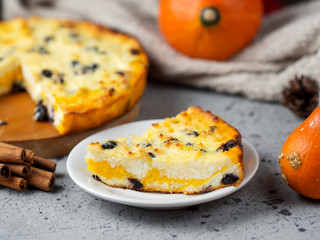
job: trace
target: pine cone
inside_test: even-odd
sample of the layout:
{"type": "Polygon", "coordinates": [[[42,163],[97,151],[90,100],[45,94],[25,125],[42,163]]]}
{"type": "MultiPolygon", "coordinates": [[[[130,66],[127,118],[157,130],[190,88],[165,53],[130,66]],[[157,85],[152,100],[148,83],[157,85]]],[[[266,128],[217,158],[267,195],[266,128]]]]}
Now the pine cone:
{"type": "Polygon", "coordinates": [[[309,77],[305,76],[295,77],[295,79],[290,81],[289,87],[283,90],[282,95],[283,93],[283,105],[287,107],[297,115],[305,118],[309,116],[312,112],[319,104],[319,86],[317,81],[309,77]]]}

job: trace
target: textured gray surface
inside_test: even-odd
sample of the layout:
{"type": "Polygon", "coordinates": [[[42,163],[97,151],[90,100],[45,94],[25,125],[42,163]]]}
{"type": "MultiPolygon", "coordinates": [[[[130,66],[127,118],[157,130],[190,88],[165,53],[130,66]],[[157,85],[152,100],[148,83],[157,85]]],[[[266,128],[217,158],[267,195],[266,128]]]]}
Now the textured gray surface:
{"type": "Polygon", "coordinates": [[[36,190],[28,190],[23,193],[5,188],[0,190],[0,239],[115,239],[252,239],[319,239],[320,231],[320,221],[319,210],[320,202],[299,196],[284,184],[279,175],[280,171],[277,161],[282,145],[286,138],[302,121],[294,116],[286,109],[280,105],[262,102],[252,101],[239,97],[222,95],[203,90],[198,90],[149,84],[142,101],[142,106],[139,120],[172,116],[192,105],[198,105],[220,116],[239,129],[245,139],[252,143],[258,151],[260,158],[260,165],[256,175],[246,186],[237,192],[222,199],[185,209],[170,211],[154,211],[139,209],[102,200],[85,192],[72,182],[66,171],[66,157],[58,159],[56,187],[53,192],[47,193],[36,190]]]}

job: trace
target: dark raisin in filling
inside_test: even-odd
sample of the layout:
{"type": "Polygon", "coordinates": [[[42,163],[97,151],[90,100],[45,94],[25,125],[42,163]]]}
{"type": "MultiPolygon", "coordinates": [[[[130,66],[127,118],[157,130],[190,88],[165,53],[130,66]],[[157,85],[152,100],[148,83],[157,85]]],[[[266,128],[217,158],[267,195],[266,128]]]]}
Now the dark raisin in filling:
{"type": "Polygon", "coordinates": [[[202,149],[200,149],[200,151],[204,152],[208,152],[206,150],[202,149]]]}
{"type": "Polygon", "coordinates": [[[79,63],[79,61],[75,60],[71,61],[72,68],[73,67],[74,67],[78,65],[79,63]]]}
{"type": "Polygon", "coordinates": [[[33,119],[36,121],[48,121],[49,117],[48,119],[48,114],[47,107],[43,105],[42,100],[40,100],[37,104],[35,109],[34,112],[33,119]]]}
{"type": "Polygon", "coordinates": [[[210,126],[209,131],[211,132],[215,132],[217,128],[216,126],[210,126]]]}
{"type": "Polygon", "coordinates": [[[224,185],[228,185],[233,184],[239,180],[239,177],[231,173],[232,174],[227,174],[223,177],[222,182],[224,185]]]}
{"type": "Polygon", "coordinates": [[[61,84],[65,83],[64,82],[64,74],[60,73],[58,75],[58,79],[61,84]]]}
{"type": "Polygon", "coordinates": [[[54,40],[53,36],[48,36],[43,40],[47,43],[54,40]]]}
{"type": "Polygon", "coordinates": [[[132,178],[128,178],[128,179],[132,185],[133,188],[135,189],[139,189],[143,187],[143,185],[139,180],[132,178]]]}
{"type": "Polygon", "coordinates": [[[84,74],[88,72],[89,71],[93,72],[99,67],[98,64],[94,63],[95,64],[84,66],[82,69],[82,73],[84,74]]]}
{"type": "Polygon", "coordinates": [[[147,144],[142,144],[142,146],[140,147],[147,148],[150,146],[153,146],[149,143],[145,143],[147,144]]]}
{"type": "Polygon", "coordinates": [[[138,55],[140,53],[139,49],[131,49],[130,51],[132,55],[138,55]]]}
{"type": "Polygon", "coordinates": [[[43,47],[42,46],[38,48],[40,49],[38,50],[40,54],[49,54],[48,50],[47,50],[43,47]]]}
{"type": "Polygon", "coordinates": [[[186,134],[190,136],[193,135],[196,137],[200,136],[198,135],[200,134],[196,131],[192,131],[194,132],[188,133],[186,134]]]}
{"type": "Polygon", "coordinates": [[[94,174],[91,176],[96,180],[101,181],[100,177],[94,174]]]}
{"type": "Polygon", "coordinates": [[[98,68],[98,64],[95,63],[91,65],[91,69],[94,70],[96,70],[98,68]]]}
{"type": "Polygon", "coordinates": [[[48,78],[51,78],[52,74],[53,73],[49,70],[48,69],[44,69],[43,71],[42,69],[42,75],[48,78]]]}
{"type": "Polygon", "coordinates": [[[22,82],[14,82],[11,88],[11,92],[14,93],[18,92],[25,91],[25,88],[22,82]]]}
{"type": "Polygon", "coordinates": [[[125,73],[121,71],[118,71],[115,73],[121,76],[124,76],[125,74],[125,73]]]}
{"type": "Polygon", "coordinates": [[[169,139],[164,141],[164,143],[172,141],[180,141],[176,138],[171,138],[169,139]]]}
{"type": "Polygon", "coordinates": [[[114,95],[115,91],[115,90],[116,89],[112,88],[110,89],[109,90],[109,96],[113,97],[112,96],[114,95]]]}
{"type": "Polygon", "coordinates": [[[230,149],[235,147],[236,145],[237,147],[237,143],[236,141],[232,139],[233,140],[230,140],[220,146],[217,150],[218,151],[222,150],[224,152],[230,150],[230,149]]]}
{"type": "Polygon", "coordinates": [[[113,141],[108,141],[100,146],[104,149],[112,149],[116,147],[117,145],[117,143],[113,141]]]}
{"type": "Polygon", "coordinates": [[[148,151],[148,155],[152,158],[155,158],[155,155],[153,153],[149,152],[148,151]]]}
{"type": "Polygon", "coordinates": [[[188,146],[193,146],[193,144],[189,142],[185,144],[188,146]]]}

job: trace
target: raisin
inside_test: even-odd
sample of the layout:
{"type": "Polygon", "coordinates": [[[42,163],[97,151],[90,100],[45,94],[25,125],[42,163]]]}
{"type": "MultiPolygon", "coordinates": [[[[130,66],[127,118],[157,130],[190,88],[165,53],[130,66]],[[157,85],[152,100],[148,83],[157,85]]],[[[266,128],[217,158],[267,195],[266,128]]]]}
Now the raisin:
{"type": "Polygon", "coordinates": [[[40,54],[49,54],[49,53],[45,48],[41,46],[40,48],[39,46],[39,50],[38,50],[40,54]]]}
{"type": "Polygon", "coordinates": [[[149,146],[153,146],[149,143],[145,143],[147,144],[142,144],[143,149],[144,148],[148,148],[149,146]]]}
{"type": "Polygon", "coordinates": [[[196,131],[192,131],[194,132],[188,133],[186,134],[190,136],[193,135],[196,137],[200,136],[198,135],[200,134],[196,131]]]}
{"type": "Polygon", "coordinates": [[[91,176],[96,180],[101,181],[100,177],[94,174],[91,176]]]}
{"type": "Polygon", "coordinates": [[[193,144],[189,142],[185,144],[188,146],[193,146],[193,144]]]}
{"type": "Polygon", "coordinates": [[[86,74],[89,69],[88,67],[83,67],[82,70],[82,74],[86,74]]]}
{"type": "Polygon", "coordinates": [[[0,120],[0,126],[7,125],[7,122],[2,120],[0,120]]]}
{"type": "Polygon", "coordinates": [[[155,155],[153,153],[149,152],[148,151],[148,155],[152,158],[155,158],[155,155]]]}
{"type": "Polygon", "coordinates": [[[118,71],[115,73],[121,76],[125,76],[125,73],[121,71],[118,71]]]}
{"type": "Polygon", "coordinates": [[[132,55],[138,55],[140,53],[139,49],[131,49],[130,51],[132,55]]]}
{"type": "Polygon", "coordinates": [[[58,75],[58,79],[61,84],[65,83],[64,82],[64,74],[60,73],[58,75]]]}
{"type": "Polygon", "coordinates": [[[143,187],[143,185],[139,180],[132,178],[128,178],[128,179],[133,186],[131,186],[135,189],[139,189],[143,187]]]}
{"type": "Polygon", "coordinates": [[[43,40],[47,43],[54,40],[53,36],[48,36],[43,40]]]}
{"type": "Polygon", "coordinates": [[[176,138],[171,138],[169,139],[164,141],[164,143],[172,141],[180,141],[176,138]]]}
{"type": "Polygon", "coordinates": [[[210,126],[209,131],[210,132],[215,132],[217,128],[216,126],[210,126]]]}
{"type": "Polygon", "coordinates": [[[99,67],[98,64],[94,63],[95,64],[84,66],[82,69],[82,73],[84,74],[88,72],[88,71],[92,71],[93,72],[99,67]]]}
{"type": "Polygon", "coordinates": [[[14,93],[18,92],[25,91],[25,88],[22,82],[14,82],[11,88],[11,92],[14,93]]]}
{"type": "Polygon", "coordinates": [[[114,94],[115,90],[116,89],[112,88],[110,89],[109,90],[109,96],[113,96],[114,94]]]}
{"type": "Polygon", "coordinates": [[[37,104],[35,109],[34,112],[33,119],[36,121],[48,121],[48,116],[47,107],[43,105],[42,100],[40,100],[37,104]]]}
{"type": "Polygon", "coordinates": [[[94,71],[98,68],[98,64],[95,63],[91,65],[91,69],[94,71]]]}
{"type": "Polygon", "coordinates": [[[208,152],[206,150],[202,149],[200,149],[200,151],[204,152],[208,152]]]}
{"type": "Polygon", "coordinates": [[[53,73],[49,70],[46,69],[42,70],[42,75],[48,78],[51,78],[52,74],[53,73]]]}
{"type": "Polygon", "coordinates": [[[229,185],[234,183],[239,180],[239,177],[235,175],[232,173],[231,174],[227,174],[223,177],[222,182],[224,185],[229,185]]]}
{"type": "Polygon", "coordinates": [[[223,152],[227,151],[236,146],[237,146],[237,142],[236,141],[232,139],[233,140],[230,140],[220,146],[217,150],[218,151],[222,150],[223,152]]]}
{"type": "Polygon", "coordinates": [[[78,65],[79,63],[79,61],[75,60],[71,61],[72,68],[73,67],[74,67],[78,65]]]}
{"type": "Polygon", "coordinates": [[[108,141],[100,146],[104,149],[112,149],[116,147],[117,145],[117,143],[113,141],[109,140],[111,141],[108,141]]]}

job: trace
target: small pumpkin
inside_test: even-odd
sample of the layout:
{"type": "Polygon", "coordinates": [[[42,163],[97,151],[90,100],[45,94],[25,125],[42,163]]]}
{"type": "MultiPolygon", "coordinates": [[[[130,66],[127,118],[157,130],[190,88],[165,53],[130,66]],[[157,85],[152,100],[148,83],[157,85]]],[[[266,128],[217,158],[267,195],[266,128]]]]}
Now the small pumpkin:
{"type": "Polygon", "coordinates": [[[160,0],[159,5],[158,23],[161,31],[168,43],[181,53],[191,57],[215,60],[227,60],[250,43],[259,29],[263,13],[263,4],[262,0],[160,0]]]}
{"type": "Polygon", "coordinates": [[[320,105],[312,113],[301,125],[290,134],[284,144],[279,157],[279,162],[282,174],[282,177],[289,186],[298,193],[304,196],[315,199],[320,199],[320,105]]]}

